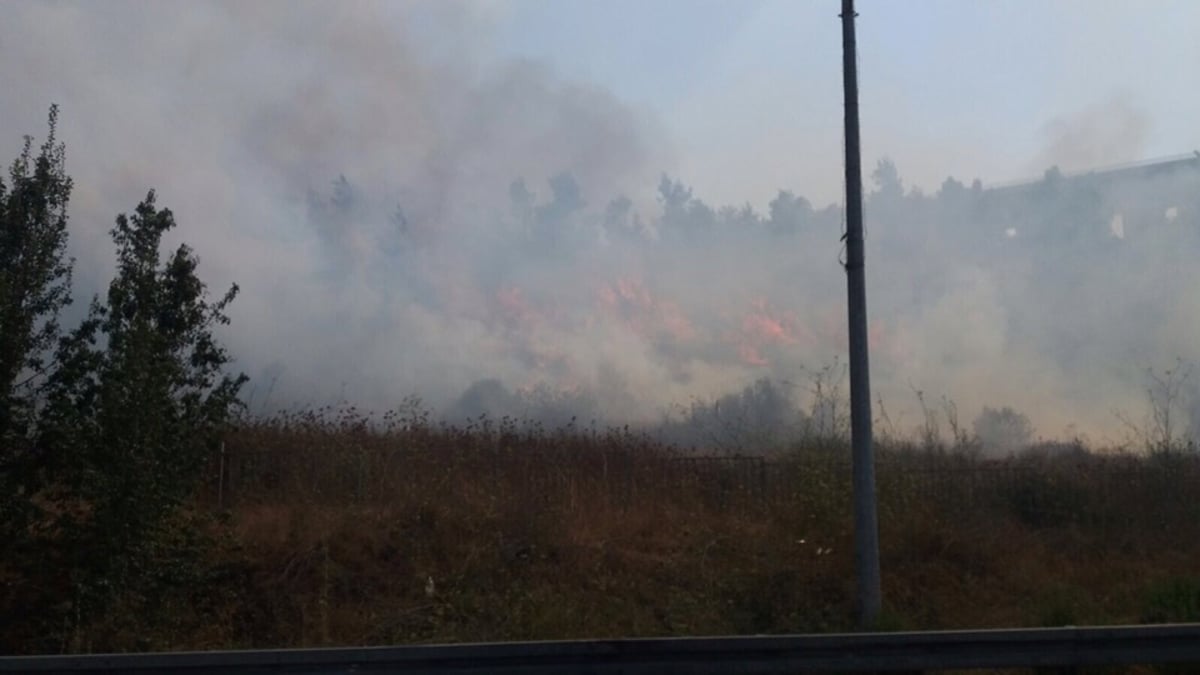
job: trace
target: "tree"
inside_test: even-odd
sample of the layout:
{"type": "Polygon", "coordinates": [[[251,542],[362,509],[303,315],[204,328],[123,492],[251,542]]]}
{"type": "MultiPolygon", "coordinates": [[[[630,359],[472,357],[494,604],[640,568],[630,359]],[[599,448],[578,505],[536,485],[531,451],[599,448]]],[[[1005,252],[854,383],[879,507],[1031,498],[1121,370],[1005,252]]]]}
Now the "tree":
{"type": "Polygon", "coordinates": [[[610,200],[606,206],[604,216],[604,223],[606,228],[610,230],[624,230],[629,228],[630,219],[633,209],[633,203],[628,197],[621,195],[610,200]]]}
{"type": "Polygon", "coordinates": [[[953,205],[957,205],[963,201],[968,192],[967,188],[959,181],[952,176],[946,178],[942,184],[938,194],[939,199],[949,202],[953,205]]]}
{"type": "Polygon", "coordinates": [[[1033,428],[1028,416],[1007,406],[997,409],[985,406],[979,416],[973,421],[974,433],[986,451],[1002,454],[1011,454],[1027,446],[1032,439],[1033,428]]]}
{"type": "Polygon", "coordinates": [[[548,181],[551,189],[552,199],[550,203],[537,208],[537,218],[540,225],[551,225],[557,223],[571,214],[585,207],[586,203],[583,199],[581,190],[573,174],[569,172],[562,172],[552,177],[548,181]]]}
{"type": "Polygon", "coordinates": [[[32,137],[26,136],[21,154],[10,166],[8,184],[0,177],[0,539],[14,545],[33,515],[29,495],[36,490],[31,437],[38,405],[38,391],[50,365],[47,360],[59,335],[58,313],[70,302],[72,261],[66,257],[67,231],[67,205],[73,184],[65,172],[65,150],[56,138],[57,106],[49,111],[49,133],[36,158],[32,153],[32,137]]]}
{"type": "Polygon", "coordinates": [[[904,198],[904,187],[897,168],[892,160],[888,158],[884,158],[878,161],[876,169],[871,174],[876,187],[876,196],[882,198],[890,203],[894,203],[904,198]]]}
{"type": "Polygon", "coordinates": [[[812,207],[808,200],[785,190],[780,190],[775,198],[769,204],[769,229],[776,234],[794,234],[803,230],[812,218],[812,207]]]}
{"type": "Polygon", "coordinates": [[[658,189],[658,200],[663,209],[659,226],[660,235],[674,236],[686,239],[713,233],[717,226],[717,213],[705,203],[693,197],[692,189],[664,174],[661,178],[658,189]]]}
{"type": "Polygon", "coordinates": [[[247,378],[223,374],[230,357],[213,334],[214,327],[229,322],[224,312],[237,293],[236,284],[216,302],[208,301],[205,287],[196,274],[198,260],[189,247],[182,245],[164,261],[160,257],[161,236],[176,225],[171,211],[155,207],[155,194],[151,191],[131,217],[119,216],[111,233],[118,250],[118,268],[104,302],[94,298],[86,320],[62,340],[56,355],[58,366],[49,379],[40,439],[53,487],[48,494],[54,506],[54,531],[62,533],[63,568],[70,576],[73,610],[86,618],[104,609],[108,598],[120,588],[138,588],[167,534],[163,528],[195,488],[203,466],[219,440],[219,435],[238,403],[237,393],[247,378]]]}
{"type": "Polygon", "coordinates": [[[693,199],[692,190],[678,181],[672,180],[668,175],[662,174],[658,188],[658,200],[662,204],[664,212],[664,218],[668,218],[678,212],[684,212],[693,199]]]}
{"type": "Polygon", "coordinates": [[[44,377],[47,365],[45,358],[52,348],[59,334],[58,314],[69,303],[72,263],[66,256],[67,232],[67,206],[73,183],[65,173],[65,149],[56,139],[57,106],[50,108],[47,138],[36,157],[32,156],[32,138],[26,135],[22,152],[10,167],[8,185],[0,177],[0,453],[0,475],[5,471],[15,449],[29,432],[35,405],[34,384],[44,377]]]}
{"type": "Polygon", "coordinates": [[[332,183],[328,195],[310,189],[308,195],[308,218],[322,244],[320,249],[326,265],[324,272],[328,280],[340,283],[345,281],[362,265],[362,254],[360,241],[363,236],[364,204],[355,186],[341,173],[332,183]]]}
{"type": "Polygon", "coordinates": [[[680,420],[666,419],[658,431],[668,440],[682,445],[705,446],[725,452],[738,454],[766,452],[792,437],[809,421],[794,403],[791,389],[784,384],[764,377],[757,380],[739,392],[731,392],[712,401],[693,401],[689,408],[682,409],[680,420]]]}
{"type": "Polygon", "coordinates": [[[518,178],[511,183],[508,190],[512,213],[518,224],[526,228],[532,225],[536,199],[536,195],[529,190],[523,178],[518,178]]]}

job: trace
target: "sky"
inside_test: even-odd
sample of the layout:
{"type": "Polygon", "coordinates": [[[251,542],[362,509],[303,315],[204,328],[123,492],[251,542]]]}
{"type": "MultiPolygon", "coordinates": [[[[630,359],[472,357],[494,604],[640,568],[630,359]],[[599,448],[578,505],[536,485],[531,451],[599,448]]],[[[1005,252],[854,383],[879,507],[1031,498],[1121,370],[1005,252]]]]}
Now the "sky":
{"type": "MultiPolygon", "coordinates": [[[[893,159],[909,182],[930,192],[947,176],[995,184],[1039,175],[1051,162],[1073,169],[1187,153],[1200,146],[1200,91],[1189,85],[1192,70],[1200,65],[1200,43],[1190,31],[1200,23],[1200,4],[1186,0],[995,0],[991,2],[860,0],[858,26],[864,155],[868,165],[884,155],[893,159]],[[1073,154],[1056,131],[1062,124],[1082,122],[1108,130],[1112,143],[1073,154]]],[[[426,53],[443,53],[448,60],[498,63],[514,59],[534,60],[565,80],[598,86],[658,125],[667,141],[661,169],[681,177],[713,202],[764,205],[781,187],[798,191],[821,203],[840,201],[841,107],[839,4],[833,0],[472,0],[461,2],[412,0],[384,5],[379,12],[385,28],[407,33],[426,53]]],[[[34,100],[9,122],[28,130],[45,101],[34,100]]],[[[10,55],[7,70],[54,57],[52,49],[41,55],[10,55]]],[[[108,11],[101,30],[123,35],[119,11],[108,11]]],[[[50,1],[44,11],[70,15],[62,3],[50,1]]],[[[370,3],[351,0],[342,12],[366,8],[370,3]]],[[[63,45],[60,60],[73,49],[63,45]]]]}
{"type": "MultiPolygon", "coordinates": [[[[838,263],[840,213],[843,163],[840,2],[790,0],[309,0],[111,1],[8,0],[0,24],[0,158],[16,156],[25,133],[42,139],[49,105],[61,105],[59,135],[75,185],[70,208],[78,298],[103,288],[112,272],[111,223],[153,188],[180,223],[167,242],[193,245],[210,289],[242,287],[225,337],[260,398],[278,379],[279,397],[301,406],[349,400],[379,410],[417,394],[436,408],[492,378],[510,390],[584,393],[615,418],[653,418],[668,406],[734,391],[762,376],[795,381],[843,356],[844,277],[838,263]],[[748,204],[765,219],[781,189],[808,199],[790,203],[807,229],[786,245],[748,230],[669,242],[669,227],[707,222],[711,209],[748,204]],[[687,198],[672,216],[663,200],[664,173],[687,198]]],[[[947,176],[987,185],[1040,177],[1052,164],[1070,172],[1200,150],[1198,2],[1070,0],[859,0],[857,24],[865,179],[880,159],[891,158],[907,188],[937,194],[947,176]]],[[[1054,326],[1055,310],[1021,285],[1022,264],[990,249],[972,262],[933,232],[887,231],[886,214],[867,210],[869,273],[893,275],[875,292],[881,388],[908,400],[915,387],[978,406],[1026,397],[1040,430],[1111,425],[1113,408],[1143,397],[1136,368],[1152,364],[1141,355],[1194,358],[1185,348],[1200,341],[1200,305],[1182,273],[1083,298],[1070,320],[1054,326]],[[1170,331],[1120,331],[1086,363],[1061,358],[1071,340],[1090,334],[1108,307],[1136,308],[1146,297],[1173,323],[1170,331]],[[1016,318],[1030,316],[1048,325],[1011,329],[1016,318]],[[1138,363],[1115,352],[1130,344],[1138,363]]],[[[1175,239],[1149,237],[1130,258],[1150,271],[1175,239]]],[[[1091,279],[1088,260],[1076,260],[1080,279],[1091,279]]],[[[1130,233],[1146,229],[1129,216],[1130,233]]]]}
{"type": "MultiPolygon", "coordinates": [[[[1200,62],[1200,45],[1192,31],[1200,22],[1200,3],[1183,0],[999,0],[975,2],[956,0],[862,0],[857,4],[862,127],[865,159],[890,156],[912,182],[932,192],[948,175],[989,184],[1039,176],[1050,162],[1077,168],[1181,154],[1200,148],[1200,90],[1188,84],[1200,62]],[[1111,147],[1075,154],[1053,151],[1056,124],[1082,119],[1113,130],[1111,147]]],[[[700,192],[720,202],[763,204],[780,188],[793,188],[822,201],[839,201],[842,108],[839,3],[789,0],[614,0],[513,0],[499,23],[496,48],[504,54],[546,60],[567,76],[600,83],[631,104],[652,109],[672,137],[679,161],[678,172],[700,192]]]]}

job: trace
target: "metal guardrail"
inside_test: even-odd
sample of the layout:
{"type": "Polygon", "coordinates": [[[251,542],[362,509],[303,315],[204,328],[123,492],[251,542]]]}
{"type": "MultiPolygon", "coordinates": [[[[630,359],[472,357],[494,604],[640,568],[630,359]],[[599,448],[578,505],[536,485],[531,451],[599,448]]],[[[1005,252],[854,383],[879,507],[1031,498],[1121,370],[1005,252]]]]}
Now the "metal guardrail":
{"type": "Polygon", "coordinates": [[[1172,625],[816,635],[606,640],[388,647],[60,656],[0,657],[0,672],[88,674],[110,673],[247,675],[269,673],[324,675],[402,673],[492,673],[514,675],[568,673],[644,675],[663,673],[699,674],[893,671],[1189,663],[1200,664],[1200,624],[1172,625]]]}

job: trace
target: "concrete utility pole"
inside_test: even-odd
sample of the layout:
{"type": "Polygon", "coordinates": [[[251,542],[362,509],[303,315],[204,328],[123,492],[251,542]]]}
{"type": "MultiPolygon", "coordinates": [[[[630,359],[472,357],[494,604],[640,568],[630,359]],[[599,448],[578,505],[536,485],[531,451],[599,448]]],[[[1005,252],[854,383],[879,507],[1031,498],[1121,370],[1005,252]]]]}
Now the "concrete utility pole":
{"type": "Polygon", "coordinates": [[[849,356],[850,376],[851,434],[853,461],[853,490],[855,525],[855,555],[858,586],[858,605],[860,626],[868,629],[876,623],[881,607],[881,589],[869,374],[867,315],[865,284],[861,162],[860,151],[855,24],[854,0],[842,0],[843,56],[845,124],[846,244],[846,271],[848,279],[849,356]]]}

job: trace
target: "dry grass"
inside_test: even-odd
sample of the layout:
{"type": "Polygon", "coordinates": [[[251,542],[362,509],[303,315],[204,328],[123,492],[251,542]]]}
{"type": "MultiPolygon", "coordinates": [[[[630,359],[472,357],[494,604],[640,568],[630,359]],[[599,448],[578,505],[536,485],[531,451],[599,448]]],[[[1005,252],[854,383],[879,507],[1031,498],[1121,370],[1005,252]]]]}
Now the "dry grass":
{"type": "MultiPolygon", "coordinates": [[[[626,431],[542,430],[504,421],[451,429],[395,418],[375,423],[352,414],[330,420],[316,415],[246,425],[228,437],[219,494],[229,518],[222,545],[211,552],[210,566],[224,570],[203,593],[209,604],[190,621],[143,631],[157,649],[283,647],[606,637],[807,632],[852,630],[853,564],[848,471],[838,444],[811,444],[771,458],[770,463],[742,462],[701,470],[666,447],[626,431]]],[[[1195,579],[1200,549],[1200,514],[1191,495],[1200,483],[1200,463],[1194,458],[1153,459],[1075,454],[991,463],[957,454],[885,448],[880,459],[880,516],[886,608],[882,628],[925,629],[1124,623],[1178,617],[1153,613],[1170,580],[1195,579]]],[[[215,472],[200,501],[210,509],[218,491],[215,472]]],[[[107,649],[143,648],[114,637],[107,649]]]]}

